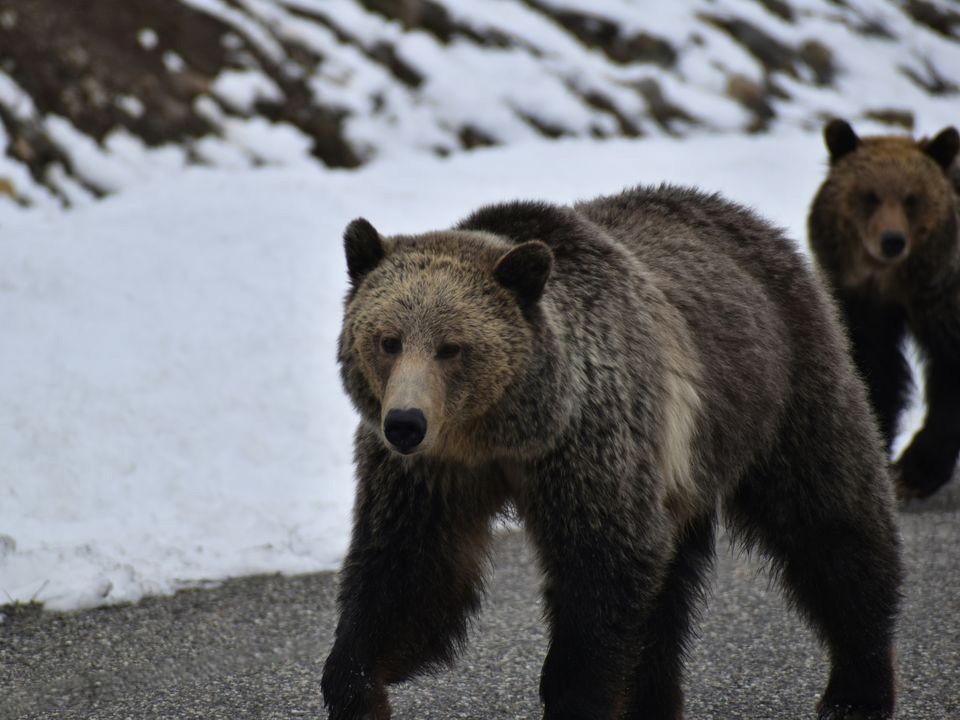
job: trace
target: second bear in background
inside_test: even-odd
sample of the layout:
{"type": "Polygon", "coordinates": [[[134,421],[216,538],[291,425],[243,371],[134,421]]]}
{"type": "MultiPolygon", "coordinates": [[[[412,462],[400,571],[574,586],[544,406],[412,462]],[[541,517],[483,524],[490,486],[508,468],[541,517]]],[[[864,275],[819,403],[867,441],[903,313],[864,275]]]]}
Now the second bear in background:
{"type": "Polygon", "coordinates": [[[871,398],[889,449],[896,436],[898,419],[907,402],[912,374],[901,348],[908,331],[913,336],[925,360],[927,416],[924,425],[896,463],[902,495],[925,497],[949,481],[955,471],[960,445],[960,243],[958,239],[958,200],[947,175],[960,147],[957,129],[946,128],[931,140],[915,141],[907,137],[884,136],[860,138],[845,120],[832,120],[823,131],[830,156],[830,170],[813,202],[808,221],[810,245],[836,296],[852,342],[854,358],[869,387],[871,398]]]}

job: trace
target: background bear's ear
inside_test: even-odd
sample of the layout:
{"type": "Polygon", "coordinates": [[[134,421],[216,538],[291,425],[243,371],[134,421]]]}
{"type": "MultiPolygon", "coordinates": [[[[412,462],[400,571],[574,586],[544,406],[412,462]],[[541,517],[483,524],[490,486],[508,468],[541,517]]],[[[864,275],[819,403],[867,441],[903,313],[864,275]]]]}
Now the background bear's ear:
{"type": "Polygon", "coordinates": [[[949,168],[960,150],[960,136],[954,127],[947,127],[932,139],[922,142],[921,144],[923,151],[944,169],[949,168]]]}
{"type": "Polygon", "coordinates": [[[856,149],[860,143],[860,139],[847,121],[840,119],[833,119],[824,127],[824,139],[830,155],[830,162],[833,163],[856,149]]]}
{"type": "Polygon", "coordinates": [[[357,218],[348,225],[344,234],[344,245],[349,277],[354,288],[358,286],[363,277],[377,266],[385,254],[380,236],[376,229],[364,218],[357,218]]]}
{"type": "Polygon", "coordinates": [[[528,306],[534,303],[540,298],[552,268],[553,256],[548,246],[540,241],[535,240],[522,243],[511,249],[497,261],[493,274],[498,283],[515,294],[521,305],[528,306]]]}

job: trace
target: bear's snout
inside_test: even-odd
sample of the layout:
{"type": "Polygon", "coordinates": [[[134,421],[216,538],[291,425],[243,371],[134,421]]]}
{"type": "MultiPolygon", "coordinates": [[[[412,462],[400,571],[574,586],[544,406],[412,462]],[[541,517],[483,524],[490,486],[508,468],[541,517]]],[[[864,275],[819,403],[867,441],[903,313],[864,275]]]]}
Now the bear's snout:
{"type": "Polygon", "coordinates": [[[885,258],[890,259],[894,259],[901,255],[906,248],[907,242],[905,235],[897,231],[886,231],[881,236],[881,250],[885,258]]]}
{"type": "Polygon", "coordinates": [[[410,454],[423,440],[427,431],[427,420],[421,409],[391,409],[386,415],[383,425],[384,436],[398,451],[404,454],[410,454]]]}

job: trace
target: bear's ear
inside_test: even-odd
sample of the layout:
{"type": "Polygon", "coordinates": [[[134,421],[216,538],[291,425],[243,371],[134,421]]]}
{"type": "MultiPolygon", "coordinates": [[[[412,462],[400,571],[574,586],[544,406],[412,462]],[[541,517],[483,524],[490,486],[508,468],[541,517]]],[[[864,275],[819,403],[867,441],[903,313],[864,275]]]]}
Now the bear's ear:
{"type": "Polygon", "coordinates": [[[385,255],[383,246],[379,233],[365,218],[359,218],[352,221],[347,227],[344,233],[344,245],[349,277],[354,288],[358,286],[365,275],[375,268],[385,255]]]}
{"type": "Polygon", "coordinates": [[[540,241],[534,240],[521,243],[510,250],[499,259],[493,271],[494,277],[501,285],[512,292],[518,299],[521,305],[525,307],[533,304],[540,298],[552,268],[553,256],[548,246],[540,241]]]}
{"type": "Polygon", "coordinates": [[[824,127],[824,135],[825,143],[829,151],[831,164],[857,149],[860,143],[860,139],[847,121],[840,119],[833,119],[824,127]]]}
{"type": "Polygon", "coordinates": [[[954,127],[947,127],[933,138],[922,143],[922,147],[923,151],[944,169],[949,168],[960,150],[960,136],[954,127]]]}

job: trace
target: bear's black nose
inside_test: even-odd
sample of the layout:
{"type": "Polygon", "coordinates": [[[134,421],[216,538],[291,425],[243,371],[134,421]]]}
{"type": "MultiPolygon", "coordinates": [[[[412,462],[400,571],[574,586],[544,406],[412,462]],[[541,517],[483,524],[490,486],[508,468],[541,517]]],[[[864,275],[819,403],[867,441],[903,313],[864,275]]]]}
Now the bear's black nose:
{"type": "Polygon", "coordinates": [[[891,259],[901,255],[907,244],[905,236],[901,233],[892,231],[883,233],[881,237],[881,248],[884,256],[891,259]]]}
{"type": "Polygon", "coordinates": [[[384,435],[391,444],[401,453],[408,454],[420,444],[425,436],[427,428],[427,421],[420,409],[408,409],[402,410],[392,409],[387,414],[383,424],[384,435]]]}

